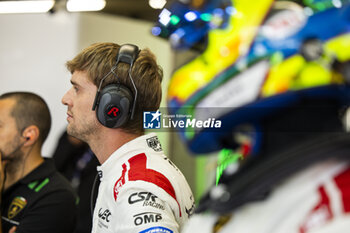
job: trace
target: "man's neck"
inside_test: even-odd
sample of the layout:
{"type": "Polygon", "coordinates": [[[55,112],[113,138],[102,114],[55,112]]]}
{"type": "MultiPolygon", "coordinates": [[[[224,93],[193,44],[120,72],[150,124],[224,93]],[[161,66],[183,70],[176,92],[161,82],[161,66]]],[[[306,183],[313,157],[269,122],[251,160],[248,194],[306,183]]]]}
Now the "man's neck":
{"type": "Polygon", "coordinates": [[[110,157],[113,152],[117,150],[125,144],[142,135],[127,133],[120,129],[109,129],[107,128],[102,131],[100,135],[96,135],[96,137],[88,142],[89,145],[91,149],[94,153],[101,164],[102,164],[110,157]]]}

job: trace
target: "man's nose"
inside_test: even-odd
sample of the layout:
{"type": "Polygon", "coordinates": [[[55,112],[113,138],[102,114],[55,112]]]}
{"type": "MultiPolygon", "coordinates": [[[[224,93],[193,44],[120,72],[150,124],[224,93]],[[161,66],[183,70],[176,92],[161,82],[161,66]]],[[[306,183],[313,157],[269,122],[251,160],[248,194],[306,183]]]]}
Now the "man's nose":
{"type": "Polygon", "coordinates": [[[69,97],[69,89],[64,95],[61,100],[61,101],[63,105],[67,105],[67,106],[71,104],[71,101],[69,97]]]}

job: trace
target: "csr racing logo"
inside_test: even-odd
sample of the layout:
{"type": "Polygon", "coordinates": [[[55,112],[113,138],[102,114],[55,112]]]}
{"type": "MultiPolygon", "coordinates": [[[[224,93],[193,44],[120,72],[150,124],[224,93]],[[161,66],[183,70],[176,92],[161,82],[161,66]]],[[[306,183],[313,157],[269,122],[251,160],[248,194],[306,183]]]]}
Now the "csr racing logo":
{"type": "Polygon", "coordinates": [[[161,204],[156,202],[157,196],[153,194],[150,192],[138,192],[131,194],[128,199],[128,203],[131,204],[140,203],[138,202],[143,202],[142,206],[150,206],[158,209],[165,210],[165,207],[161,204]]]}

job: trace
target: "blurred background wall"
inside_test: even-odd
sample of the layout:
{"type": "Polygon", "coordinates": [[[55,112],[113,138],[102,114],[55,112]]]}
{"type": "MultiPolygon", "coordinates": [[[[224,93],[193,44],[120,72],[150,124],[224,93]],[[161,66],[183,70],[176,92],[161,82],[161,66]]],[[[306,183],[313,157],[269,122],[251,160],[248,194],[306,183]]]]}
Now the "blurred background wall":
{"type": "Polygon", "coordinates": [[[50,156],[60,133],[63,131],[66,124],[66,109],[60,102],[61,97],[70,86],[69,79],[69,75],[64,65],[66,60],[72,57],[78,50],[78,39],[79,15],[73,14],[58,13],[56,14],[0,14],[0,74],[1,80],[0,93],[15,91],[29,91],[34,92],[42,96],[47,102],[50,108],[53,121],[52,128],[47,141],[44,145],[43,156],[50,156]]]}

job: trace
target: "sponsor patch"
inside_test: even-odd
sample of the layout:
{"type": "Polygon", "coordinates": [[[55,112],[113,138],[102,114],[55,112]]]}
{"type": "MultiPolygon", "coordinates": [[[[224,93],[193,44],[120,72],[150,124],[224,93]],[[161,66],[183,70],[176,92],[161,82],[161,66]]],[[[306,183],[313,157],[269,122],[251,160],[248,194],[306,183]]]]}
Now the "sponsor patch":
{"type": "Polygon", "coordinates": [[[112,215],[109,209],[106,209],[100,208],[98,212],[98,227],[100,228],[104,228],[108,229],[109,227],[109,223],[111,220],[111,215],[112,215]]]}
{"type": "Polygon", "coordinates": [[[140,213],[136,215],[132,216],[134,217],[134,224],[137,226],[144,224],[152,223],[157,222],[161,220],[162,220],[162,215],[160,213],[150,212],[143,212],[145,213],[140,213]]]}
{"type": "Polygon", "coordinates": [[[173,233],[173,231],[167,228],[158,226],[159,227],[155,227],[149,228],[139,232],[140,233],[159,233],[157,232],[164,233],[173,233]]]}
{"type": "Polygon", "coordinates": [[[143,202],[143,206],[149,206],[163,210],[165,210],[164,206],[161,204],[156,202],[156,200],[157,196],[149,192],[138,192],[131,194],[128,199],[128,203],[131,204],[137,203],[139,202],[143,202]]]}
{"type": "Polygon", "coordinates": [[[26,198],[18,196],[14,198],[11,203],[8,210],[8,218],[11,219],[15,217],[19,212],[24,209],[27,204],[26,198]]]}
{"type": "Polygon", "coordinates": [[[107,223],[111,221],[110,220],[111,212],[107,209],[103,210],[101,207],[99,210],[98,217],[103,220],[107,222],[107,223]]]}
{"type": "Polygon", "coordinates": [[[146,139],[147,143],[147,145],[155,151],[158,152],[162,151],[162,148],[159,140],[157,136],[156,136],[146,139]]]}

